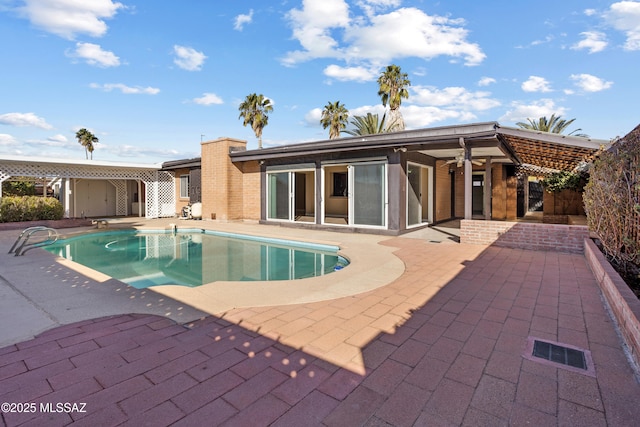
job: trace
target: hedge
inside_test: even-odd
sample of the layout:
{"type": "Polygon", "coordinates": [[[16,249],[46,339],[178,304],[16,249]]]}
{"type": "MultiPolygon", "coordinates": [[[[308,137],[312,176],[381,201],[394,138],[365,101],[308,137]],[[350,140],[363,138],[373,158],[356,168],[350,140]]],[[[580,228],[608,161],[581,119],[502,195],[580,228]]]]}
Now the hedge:
{"type": "Polygon", "coordinates": [[[63,218],[64,209],[61,203],[56,199],[51,197],[29,196],[6,196],[0,199],[0,222],[14,222],[44,220],[58,220],[63,218]]]}

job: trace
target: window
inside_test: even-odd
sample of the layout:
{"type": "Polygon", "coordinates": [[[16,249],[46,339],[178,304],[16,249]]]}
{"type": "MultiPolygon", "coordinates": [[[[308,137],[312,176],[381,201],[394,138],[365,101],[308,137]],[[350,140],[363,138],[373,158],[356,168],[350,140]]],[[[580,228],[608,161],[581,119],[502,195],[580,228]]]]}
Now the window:
{"type": "Polygon", "coordinates": [[[348,187],[348,177],[347,172],[333,172],[333,189],[332,196],[343,197],[347,197],[348,187]]]}
{"type": "Polygon", "coordinates": [[[189,198],[189,175],[181,175],[180,178],[180,198],[189,198]]]}

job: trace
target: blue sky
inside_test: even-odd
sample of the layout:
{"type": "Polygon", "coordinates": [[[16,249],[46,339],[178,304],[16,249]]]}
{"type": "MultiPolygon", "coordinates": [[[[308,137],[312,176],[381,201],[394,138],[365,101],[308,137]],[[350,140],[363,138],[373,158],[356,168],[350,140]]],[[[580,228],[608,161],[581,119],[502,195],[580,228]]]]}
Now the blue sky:
{"type": "Polygon", "coordinates": [[[554,114],[576,119],[573,126],[595,138],[606,139],[624,135],[639,123],[640,1],[561,0],[517,1],[321,0],[245,1],[33,0],[0,0],[0,154],[82,159],[86,156],[74,133],[83,126],[99,137],[93,159],[152,163],[199,156],[200,142],[225,136],[248,140],[248,148],[258,148],[254,133],[238,119],[238,105],[248,93],[261,93],[273,101],[274,109],[263,132],[264,147],[326,139],[329,133],[319,125],[320,112],[328,102],[341,101],[353,115],[384,112],[377,90],[377,77],[388,64],[399,65],[412,84],[401,108],[408,129],[489,121],[512,127],[519,121],[554,114]]]}

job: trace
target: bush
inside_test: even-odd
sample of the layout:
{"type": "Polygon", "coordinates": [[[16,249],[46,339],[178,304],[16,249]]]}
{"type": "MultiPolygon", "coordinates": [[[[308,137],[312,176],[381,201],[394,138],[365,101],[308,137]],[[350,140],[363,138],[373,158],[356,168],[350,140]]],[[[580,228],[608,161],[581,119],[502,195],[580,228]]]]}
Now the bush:
{"type": "Polygon", "coordinates": [[[14,222],[25,221],[48,220],[57,220],[62,219],[64,211],[62,204],[56,199],[48,197],[28,196],[19,197],[9,196],[1,198],[0,205],[0,222],[14,222]]]}
{"type": "Polygon", "coordinates": [[[589,183],[586,185],[584,196],[585,208],[590,229],[598,234],[605,253],[626,272],[637,271],[640,264],[640,125],[626,136],[615,144],[611,150],[602,153],[592,169],[589,183]]]}

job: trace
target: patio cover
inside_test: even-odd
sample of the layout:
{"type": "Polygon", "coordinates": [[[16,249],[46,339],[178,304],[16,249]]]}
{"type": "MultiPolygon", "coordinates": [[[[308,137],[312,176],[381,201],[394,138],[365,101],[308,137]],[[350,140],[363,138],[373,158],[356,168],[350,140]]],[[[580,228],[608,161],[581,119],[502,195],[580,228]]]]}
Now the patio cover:
{"type": "MultiPolygon", "coordinates": [[[[109,181],[116,189],[116,215],[127,215],[127,189],[124,183],[127,179],[145,183],[146,208],[145,217],[152,218],[171,216],[175,214],[174,203],[175,192],[173,175],[167,171],[161,171],[161,164],[130,163],[90,160],[45,158],[43,157],[0,155],[0,183],[13,177],[26,177],[44,179],[50,184],[56,182],[61,182],[71,179],[99,179],[109,181]]],[[[1,186],[0,197],[2,197],[1,186]]]]}

